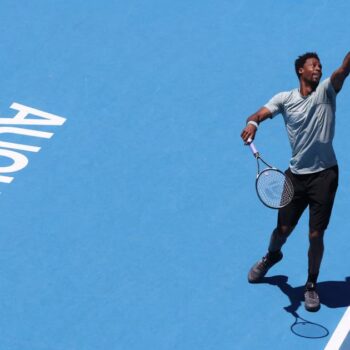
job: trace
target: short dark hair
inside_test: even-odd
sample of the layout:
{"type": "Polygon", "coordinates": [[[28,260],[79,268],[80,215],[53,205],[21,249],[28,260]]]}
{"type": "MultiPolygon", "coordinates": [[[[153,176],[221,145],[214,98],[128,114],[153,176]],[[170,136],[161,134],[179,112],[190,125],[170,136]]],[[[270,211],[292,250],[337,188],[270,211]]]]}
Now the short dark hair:
{"type": "Polygon", "coordinates": [[[316,58],[319,62],[320,60],[317,54],[318,53],[313,52],[308,52],[298,57],[295,61],[295,70],[298,77],[298,78],[300,77],[299,70],[299,69],[303,67],[307,59],[312,58],[316,58]]]}

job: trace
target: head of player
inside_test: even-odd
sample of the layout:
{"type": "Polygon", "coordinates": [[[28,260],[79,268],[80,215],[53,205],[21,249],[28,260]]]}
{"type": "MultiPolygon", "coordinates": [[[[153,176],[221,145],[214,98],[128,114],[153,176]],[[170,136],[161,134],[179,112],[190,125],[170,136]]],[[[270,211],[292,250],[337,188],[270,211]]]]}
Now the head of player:
{"type": "Polygon", "coordinates": [[[295,61],[295,70],[298,77],[301,85],[309,86],[314,90],[316,89],[319,83],[322,76],[322,66],[319,58],[316,52],[308,52],[298,57],[295,61]]]}

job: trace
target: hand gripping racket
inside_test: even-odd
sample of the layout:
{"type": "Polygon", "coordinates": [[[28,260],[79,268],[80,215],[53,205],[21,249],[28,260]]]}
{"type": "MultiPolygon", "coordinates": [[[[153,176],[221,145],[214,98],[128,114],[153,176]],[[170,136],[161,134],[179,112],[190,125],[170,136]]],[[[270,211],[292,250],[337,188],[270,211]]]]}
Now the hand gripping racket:
{"type": "Polygon", "coordinates": [[[264,205],[270,208],[276,209],[284,207],[290,203],[294,195],[294,189],[293,185],[291,181],[283,172],[276,168],[271,166],[261,158],[259,153],[253,143],[251,139],[249,139],[247,144],[248,144],[253,154],[257,161],[256,191],[259,198],[264,205]],[[267,167],[260,171],[260,162],[264,163],[267,167]]]}

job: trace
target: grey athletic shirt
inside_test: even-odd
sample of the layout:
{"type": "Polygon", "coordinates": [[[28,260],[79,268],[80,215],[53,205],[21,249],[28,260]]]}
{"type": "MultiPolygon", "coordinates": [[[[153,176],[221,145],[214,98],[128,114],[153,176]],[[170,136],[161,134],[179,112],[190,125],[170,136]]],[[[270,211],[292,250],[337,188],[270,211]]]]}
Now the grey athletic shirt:
{"type": "Polygon", "coordinates": [[[283,115],[292,151],[292,157],[290,161],[290,168],[293,173],[298,174],[306,174],[318,172],[338,164],[336,158],[333,148],[332,143],[334,135],[335,125],[336,94],[329,77],[319,84],[316,90],[309,95],[305,97],[300,94],[299,89],[294,89],[288,92],[282,92],[276,95],[264,106],[270,110],[273,117],[280,113],[283,115]]]}

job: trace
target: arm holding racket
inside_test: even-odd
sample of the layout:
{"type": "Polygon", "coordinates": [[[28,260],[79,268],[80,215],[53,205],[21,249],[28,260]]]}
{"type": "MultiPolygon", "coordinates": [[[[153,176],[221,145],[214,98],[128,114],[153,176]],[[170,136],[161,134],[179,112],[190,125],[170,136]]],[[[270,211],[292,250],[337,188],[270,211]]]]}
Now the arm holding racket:
{"type": "Polygon", "coordinates": [[[291,180],[280,170],[270,165],[262,159],[258,151],[253,142],[259,123],[273,116],[268,108],[263,107],[247,119],[247,126],[242,130],[241,137],[245,143],[245,144],[249,146],[257,162],[256,191],[259,198],[263,204],[270,208],[279,209],[289,204],[293,197],[294,193],[294,189],[291,180]],[[260,161],[265,165],[265,169],[261,171],[260,168],[260,161]]]}
{"type": "Polygon", "coordinates": [[[265,107],[262,107],[255,113],[248,118],[246,127],[244,128],[241,134],[241,137],[245,143],[249,143],[248,139],[254,140],[258,125],[263,121],[269,118],[271,118],[272,115],[269,109],[265,107]]]}

